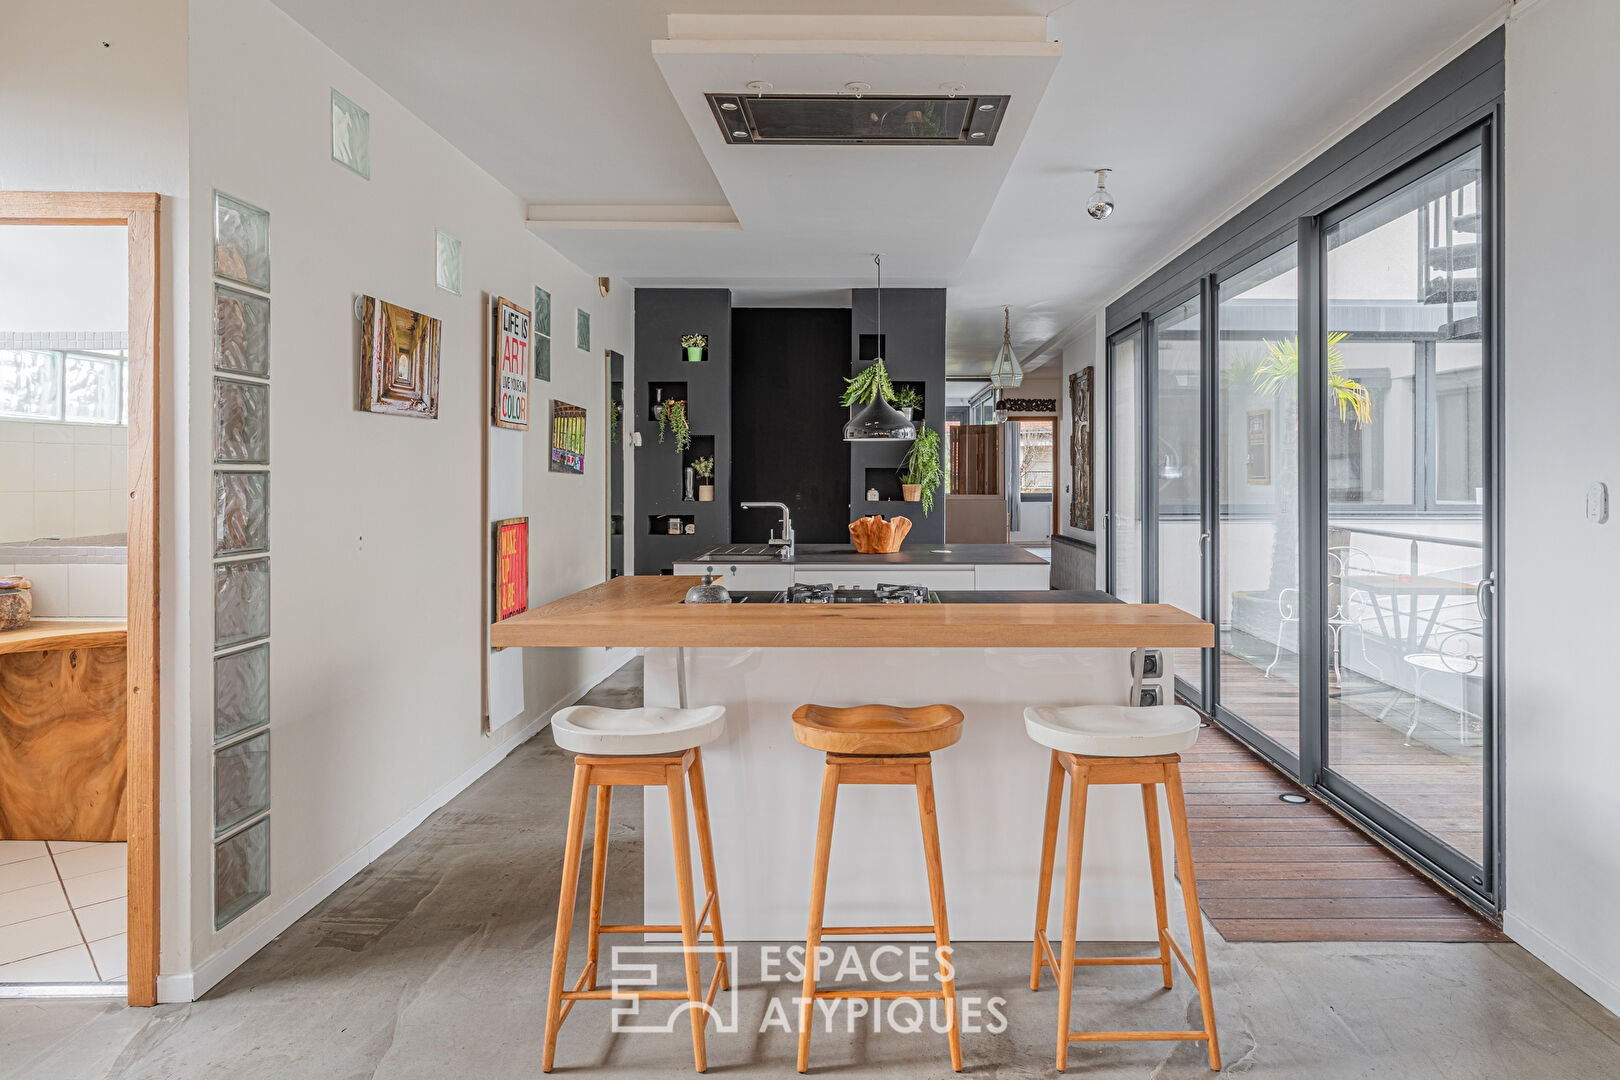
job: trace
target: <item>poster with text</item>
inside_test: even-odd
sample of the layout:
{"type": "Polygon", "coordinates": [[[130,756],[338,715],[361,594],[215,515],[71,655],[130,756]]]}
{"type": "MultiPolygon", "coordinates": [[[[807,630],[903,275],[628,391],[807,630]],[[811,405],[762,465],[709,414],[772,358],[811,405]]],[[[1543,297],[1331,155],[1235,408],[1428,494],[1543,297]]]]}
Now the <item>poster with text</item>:
{"type": "Polygon", "coordinates": [[[525,517],[497,521],[494,525],[494,565],[495,569],[494,598],[495,622],[527,610],[529,575],[529,519],[525,517]]]}
{"type": "Polygon", "coordinates": [[[529,379],[531,315],[530,311],[504,298],[496,297],[495,303],[493,423],[498,427],[526,431],[529,426],[529,379]]]}

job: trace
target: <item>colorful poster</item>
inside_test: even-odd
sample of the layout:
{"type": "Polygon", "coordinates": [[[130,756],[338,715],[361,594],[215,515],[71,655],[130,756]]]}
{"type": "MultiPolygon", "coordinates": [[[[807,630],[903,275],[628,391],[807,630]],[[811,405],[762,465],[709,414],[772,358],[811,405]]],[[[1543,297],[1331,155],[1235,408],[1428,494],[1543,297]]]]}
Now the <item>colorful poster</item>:
{"type": "Polygon", "coordinates": [[[436,419],[438,412],[439,351],[441,328],[440,320],[367,296],[361,298],[362,330],[360,408],[365,411],[436,419]]]}
{"type": "Polygon", "coordinates": [[[529,379],[531,315],[529,311],[504,298],[496,297],[495,304],[493,423],[498,427],[526,431],[529,426],[529,379]]]}
{"type": "Polygon", "coordinates": [[[552,429],[550,471],[580,475],[584,472],[586,437],[586,409],[559,401],[552,400],[552,429]]]}
{"type": "Polygon", "coordinates": [[[495,569],[494,596],[495,622],[527,610],[528,602],[529,564],[528,517],[499,520],[494,525],[494,565],[495,569]]]}

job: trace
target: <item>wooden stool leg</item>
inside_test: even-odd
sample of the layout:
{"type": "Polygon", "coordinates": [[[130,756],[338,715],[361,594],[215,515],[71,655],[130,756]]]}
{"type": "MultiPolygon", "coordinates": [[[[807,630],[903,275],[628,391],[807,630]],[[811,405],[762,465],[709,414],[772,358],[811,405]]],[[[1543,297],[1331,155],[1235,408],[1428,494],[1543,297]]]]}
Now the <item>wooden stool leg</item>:
{"type": "Polygon", "coordinates": [[[695,1071],[706,1071],[705,1031],[708,1013],[704,999],[698,950],[697,910],[694,899],[684,771],[680,765],[669,765],[665,771],[674,851],[688,1006],[692,1034],[695,1071]]]}
{"type": "Polygon", "coordinates": [[[582,851],[590,768],[576,763],[572,789],[552,962],[546,1026],[543,1048],[542,1072],[552,1071],[562,1012],[564,983],[570,933],[582,851]]]}
{"type": "Polygon", "coordinates": [[[729,966],[726,954],[717,876],[710,831],[710,823],[700,749],[694,749],[688,780],[691,791],[694,823],[697,831],[699,851],[706,891],[712,899],[708,899],[712,937],[719,969],[720,987],[725,990],[731,990],[729,966]]]}
{"type": "Polygon", "coordinates": [[[1169,943],[1166,885],[1163,865],[1156,783],[1141,784],[1155,905],[1157,931],[1164,987],[1168,989],[1173,987],[1172,958],[1169,943]]]}
{"type": "Polygon", "coordinates": [[[1072,779],[1066,855],[1062,950],[1060,960],[1056,1069],[1061,1072],[1066,1068],[1069,1044],[1070,1022],[1074,975],[1080,876],[1089,775],[1089,770],[1082,767],[1072,774],[1072,779]]]}
{"type": "Polygon", "coordinates": [[[1179,763],[1171,763],[1166,768],[1166,786],[1182,890],[1184,897],[1197,985],[1207,1041],[1211,1070],[1219,1071],[1221,1066],[1209,971],[1194,869],[1179,763]]]}
{"type": "Polygon", "coordinates": [[[1064,771],[1059,761],[1057,752],[1053,751],[1051,756],[1041,859],[1038,875],[1034,938],[1030,974],[1030,987],[1032,991],[1039,991],[1043,958],[1042,941],[1046,934],[1047,915],[1050,901],[1051,883],[1061,811],[1064,771]]]}
{"type": "Polygon", "coordinates": [[[817,973],[816,955],[821,941],[828,870],[839,779],[839,765],[829,760],[825,765],[818,821],[805,956],[797,1063],[797,1071],[804,1074],[808,1069],[810,1038],[817,973]]]}
{"type": "Polygon", "coordinates": [[[941,964],[941,990],[947,1013],[948,1035],[953,1070],[960,1072],[963,1067],[957,997],[955,989],[954,959],[950,944],[939,838],[930,759],[926,757],[915,767],[916,785],[936,945],[936,961],[941,964]]]}
{"type": "Polygon", "coordinates": [[[586,988],[594,990],[597,986],[600,934],[603,906],[608,837],[610,827],[611,785],[596,785],[595,790],[596,809],[593,842],[590,903],[588,926],[588,943],[586,988]]]}

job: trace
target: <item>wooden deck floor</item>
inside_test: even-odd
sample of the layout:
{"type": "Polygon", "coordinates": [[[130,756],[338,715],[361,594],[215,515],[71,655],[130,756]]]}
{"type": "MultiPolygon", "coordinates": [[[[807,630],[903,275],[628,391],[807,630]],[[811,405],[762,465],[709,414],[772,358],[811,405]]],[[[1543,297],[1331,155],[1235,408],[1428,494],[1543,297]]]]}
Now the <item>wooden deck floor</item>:
{"type": "Polygon", "coordinates": [[[1201,905],[1222,936],[1231,941],[1507,941],[1500,931],[1384,850],[1338,816],[1318,804],[1295,805],[1278,801],[1280,792],[1301,790],[1225,732],[1213,726],[1203,732],[1197,746],[1183,755],[1183,773],[1201,905]]]}

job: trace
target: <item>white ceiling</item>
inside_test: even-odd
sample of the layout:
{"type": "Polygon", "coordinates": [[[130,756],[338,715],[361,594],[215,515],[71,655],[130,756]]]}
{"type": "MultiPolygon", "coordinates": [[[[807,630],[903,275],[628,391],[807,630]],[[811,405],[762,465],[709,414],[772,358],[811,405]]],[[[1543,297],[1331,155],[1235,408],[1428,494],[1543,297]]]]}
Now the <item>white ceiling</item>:
{"type": "MultiPolygon", "coordinates": [[[[1401,85],[1504,16],[1504,0],[1071,0],[845,0],[459,0],[274,0],[277,4],[530,204],[722,208],[731,203],[743,228],[733,231],[541,230],[546,239],[587,270],[641,284],[729,284],[742,302],[803,303],[871,282],[871,251],[884,250],[885,284],[949,286],[948,358],[953,372],[985,371],[1000,342],[1002,304],[1013,306],[1013,337],[1020,355],[1048,350],[1063,333],[1401,85]],[[759,147],[723,147],[704,109],[714,147],[685,113],[703,105],[671,94],[713,89],[699,61],[662,74],[650,43],[667,38],[670,12],[718,14],[1048,15],[1048,37],[1064,47],[1036,108],[996,191],[987,193],[972,157],[1001,150],[933,150],[897,169],[899,147],[825,148],[872,169],[876,192],[972,190],[970,204],[932,229],[917,221],[892,229],[884,197],[869,205],[845,188],[846,213],[799,215],[770,201],[789,181],[760,166],[759,147]],[[1110,167],[1116,213],[1100,224],[1083,214],[1096,167],[1110,167]],[[491,63],[493,41],[523,61],[491,63]],[[514,115],[530,139],[511,139],[514,115]],[[721,152],[746,165],[733,173],[721,152]]],[[[713,78],[738,75],[716,56],[713,78]]]]}

